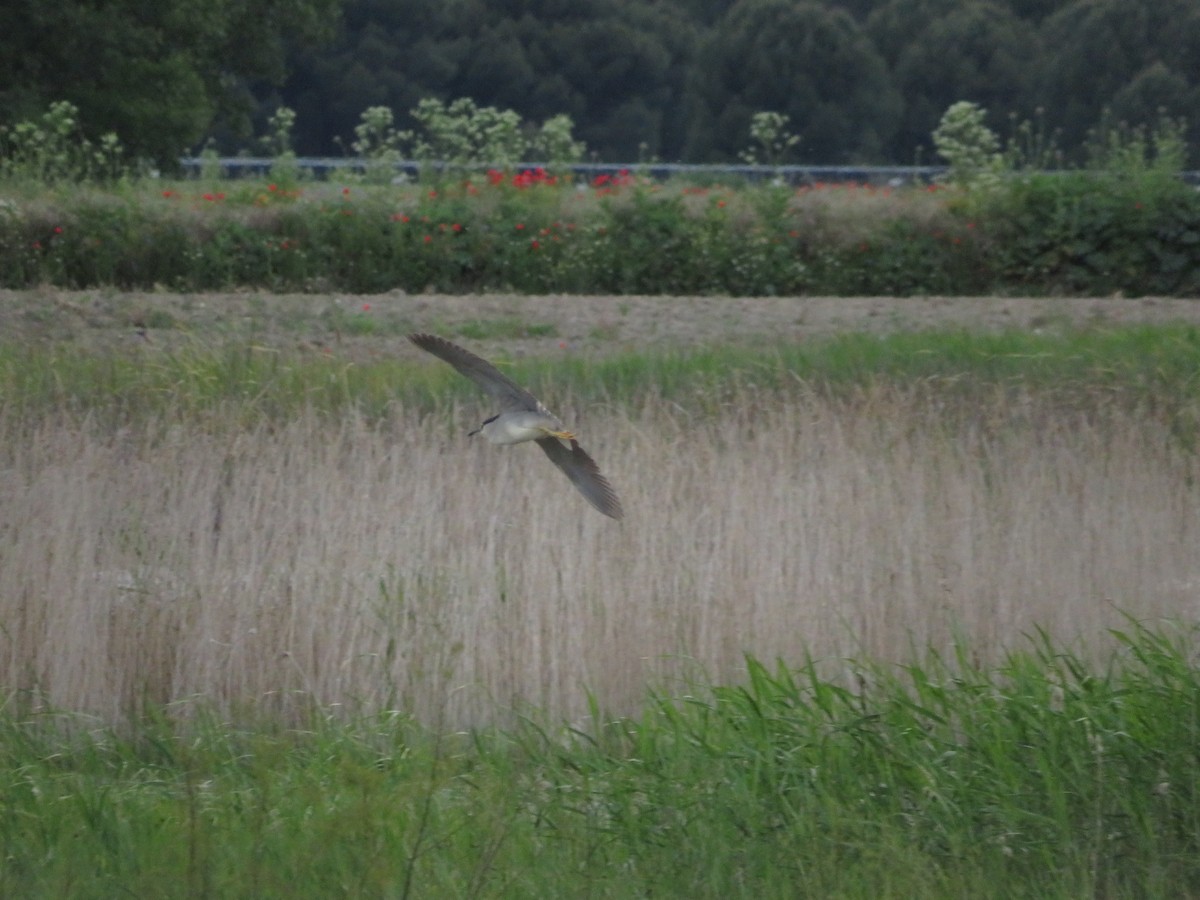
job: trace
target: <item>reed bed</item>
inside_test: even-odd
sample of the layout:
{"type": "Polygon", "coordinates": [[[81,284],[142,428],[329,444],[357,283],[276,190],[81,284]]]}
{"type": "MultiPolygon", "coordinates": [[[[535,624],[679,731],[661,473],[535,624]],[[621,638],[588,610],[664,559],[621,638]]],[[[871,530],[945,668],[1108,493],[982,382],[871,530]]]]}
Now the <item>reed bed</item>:
{"type": "Polygon", "coordinates": [[[363,715],[396,708],[443,729],[502,723],[530,707],[557,719],[578,720],[596,708],[631,714],[645,702],[647,684],[672,692],[698,676],[717,683],[743,677],[746,657],[800,664],[812,657],[835,678],[844,657],[903,663],[915,653],[969,647],[984,661],[1023,644],[1035,630],[1086,654],[1111,650],[1107,630],[1128,621],[1200,614],[1200,463],[1154,409],[1098,402],[1082,405],[1003,385],[966,405],[918,385],[866,384],[841,394],[737,388],[718,412],[699,413],[650,394],[629,408],[569,400],[562,412],[620,491],[628,516],[619,524],[597,516],[533,447],[495,448],[464,437],[482,408],[453,401],[434,411],[398,403],[382,418],[312,411],[248,423],[236,402],[193,417],[151,416],[115,429],[78,414],[0,416],[0,679],[16,709],[71,709],[112,725],[164,706],[182,716],[200,706],[228,717],[264,713],[300,723],[315,708],[363,715]]]}

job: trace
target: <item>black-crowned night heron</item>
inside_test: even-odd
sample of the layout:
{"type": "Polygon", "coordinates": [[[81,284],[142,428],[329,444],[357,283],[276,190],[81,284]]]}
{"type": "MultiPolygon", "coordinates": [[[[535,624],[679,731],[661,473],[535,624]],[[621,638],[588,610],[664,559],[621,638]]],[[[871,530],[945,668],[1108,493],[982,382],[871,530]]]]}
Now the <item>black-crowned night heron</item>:
{"type": "Polygon", "coordinates": [[[501,405],[501,409],[470,434],[481,434],[490,442],[496,444],[514,444],[534,440],[553,463],[564,473],[587,500],[602,513],[615,519],[623,518],[623,510],[617,495],[596,464],[578,443],[575,436],[529,392],[515,383],[486,360],[444,339],[430,334],[418,333],[409,335],[409,339],[418,347],[445,361],[473,382],[501,405]]]}

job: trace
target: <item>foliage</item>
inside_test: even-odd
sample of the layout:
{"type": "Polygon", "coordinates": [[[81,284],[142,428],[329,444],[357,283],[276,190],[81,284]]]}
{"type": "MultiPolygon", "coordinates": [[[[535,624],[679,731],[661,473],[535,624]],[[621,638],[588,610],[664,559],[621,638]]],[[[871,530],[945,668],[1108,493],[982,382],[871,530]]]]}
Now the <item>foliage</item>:
{"type": "Polygon", "coordinates": [[[788,131],[789,117],[779,113],[764,111],[753,114],[751,119],[750,128],[751,147],[739,154],[740,158],[749,165],[761,164],[769,166],[777,166],[786,161],[789,154],[800,141],[800,137],[788,131]]]}
{"type": "Polygon", "coordinates": [[[895,127],[901,100],[891,83],[882,58],[855,21],[843,9],[814,2],[795,3],[790,0],[744,0],[732,5],[709,36],[700,55],[705,62],[695,78],[696,112],[689,124],[689,157],[735,159],[755,110],[772,110],[788,116],[804,136],[804,157],[833,163],[880,158],[885,141],[895,127]]]}
{"type": "MultiPolygon", "coordinates": [[[[1079,0],[1062,6],[1044,21],[1042,29],[1045,52],[1037,62],[1040,104],[1046,107],[1068,146],[1075,149],[1086,143],[1088,132],[1108,108],[1131,125],[1151,124],[1162,115],[1187,118],[1194,130],[1200,123],[1194,50],[1200,40],[1200,9],[1188,0],[1159,0],[1133,5],[1116,0],[1079,0]]],[[[1191,138],[1194,142],[1198,132],[1192,130],[1191,138]]]]}
{"type": "Polygon", "coordinates": [[[274,111],[268,121],[268,131],[262,140],[263,146],[270,155],[277,157],[292,152],[292,133],[295,125],[296,117],[295,111],[282,105],[274,111]]]}
{"type": "Polygon", "coordinates": [[[987,109],[1028,119],[1038,104],[1039,88],[1035,81],[1035,61],[1045,52],[1037,26],[1007,3],[951,2],[944,0],[891,0],[880,4],[868,15],[864,28],[886,61],[904,103],[898,127],[889,139],[890,156],[895,162],[912,162],[928,145],[929,138],[944,110],[956,101],[967,99],[987,109]]]}
{"type": "Polygon", "coordinates": [[[928,155],[928,137],[951,102],[966,99],[991,111],[998,123],[1044,115],[1068,161],[1081,162],[1088,131],[1107,109],[1132,127],[1150,124],[1162,113],[1188,122],[1187,140],[1194,152],[1200,127],[1200,81],[1192,61],[1200,41],[1200,10],[1192,0],[1001,0],[743,1],[732,4],[682,0],[501,4],[423,0],[219,0],[142,9],[131,0],[14,6],[0,33],[0,122],[38,119],[57,100],[73,102],[88,140],[115,132],[130,155],[168,169],[183,151],[212,139],[224,156],[245,150],[254,124],[261,131],[280,104],[298,112],[293,150],[304,155],[332,155],[352,139],[362,111],[382,106],[396,111],[395,129],[413,132],[419,124],[410,113],[424,99],[468,98],[480,109],[511,110],[525,122],[546,122],[558,115],[570,116],[577,138],[603,160],[735,160],[755,110],[785,113],[804,138],[803,156],[815,162],[911,163],[928,155]]]}
{"type": "MultiPolygon", "coordinates": [[[[1200,226],[1200,196],[1164,169],[1169,152],[1157,163],[1092,173],[1008,176],[991,192],[937,185],[897,189],[867,185],[753,186],[738,188],[643,181],[630,174],[602,175],[587,184],[542,170],[493,171],[484,179],[461,177],[417,186],[259,183],[131,185],[112,193],[86,188],[9,199],[0,218],[0,286],[17,287],[41,284],[194,290],[241,286],[304,291],[468,291],[780,294],[884,294],[1029,292],[1194,294],[1200,281],[1196,247],[1200,226]]],[[[378,171],[391,180],[391,164],[378,171]]]]}
{"type": "Polygon", "coordinates": [[[1063,151],[1059,143],[1059,133],[1048,129],[1043,109],[1037,109],[1033,119],[1010,115],[1010,125],[1004,147],[1002,168],[1009,172],[1065,169],[1063,151]]]}
{"type": "Polygon", "coordinates": [[[263,139],[264,147],[273,158],[270,174],[275,183],[290,187],[300,179],[300,172],[297,162],[297,157],[292,147],[293,133],[297,113],[287,107],[279,107],[268,121],[268,133],[263,139]]]}
{"type": "Polygon", "coordinates": [[[123,149],[117,135],[111,132],[104,135],[95,144],[83,135],[79,127],[78,110],[68,101],[60,101],[52,104],[40,121],[24,121],[11,126],[0,126],[0,179],[31,182],[46,185],[62,182],[104,181],[118,179],[128,172],[123,160],[123,149]]]}
{"type": "Polygon", "coordinates": [[[521,134],[521,118],[515,111],[477,106],[470,98],[460,98],[448,104],[427,97],[410,113],[420,126],[420,135],[411,154],[421,160],[441,160],[457,166],[482,165],[510,166],[522,160],[526,143],[521,134]]]}
{"type": "Polygon", "coordinates": [[[997,123],[1042,117],[1060,132],[1059,147],[1076,164],[1088,129],[1106,107],[1132,125],[1152,122],[1160,109],[1189,121],[1193,146],[1200,126],[1200,93],[1188,50],[1200,41],[1200,11],[1187,0],[1149,0],[1143,4],[1090,0],[904,0],[786,3],[764,0],[717,4],[680,0],[563,4],[546,0],[522,5],[434,4],[427,0],[406,0],[386,5],[348,0],[346,29],[329,49],[306,54],[284,96],[306,120],[303,142],[309,153],[329,152],[334,135],[350,133],[350,116],[372,104],[407,111],[423,97],[469,97],[479,104],[514,110],[526,120],[542,121],[559,112],[571,115],[580,138],[603,160],[628,161],[645,158],[696,161],[735,160],[753,111],[773,109],[789,116],[804,140],[803,157],[818,162],[867,161],[906,164],[928,156],[930,134],[951,102],[967,99],[991,111],[997,123]]]}
{"type": "Polygon", "coordinates": [[[992,186],[996,184],[1003,161],[999,151],[1000,140],[984,123],[986,112],[976,104],[964,100],[949,106],[932,136],[937,151],[949,164],[948,181],[966,188],[992,186]]]}
{"type": "Polygon", "coordinates": [[[386,107],[376,106],[363,111],[361,121],[354,129],[356,138],[351,147],[355,154],[365,161],[367,180],[379,183],[388,183],[396,177],[396,165],[403,159],[405,142],[411,138],[411,133],[397,132],[394,126],[394,113],[386,107]]]}
{"type": "Polygon", "coordinates": [[[1123,178],[1131,178],[1142,181],[1148,178],[1174,180],[1185,167],[1187,155],[1185,122],[1162,114],[1154,122],[1132,126],[1123,120],[1113,121],[1112,116],[1106,113],[1097,127],[1089,132],[1084,148],[1087,155],[1087,169],[1113,173],[1123,178]]]}
{"type": "MultiPolygon", "coordinates": [[[[391,110],[377,106],[366,112],[353,148],[367,160],[367,179],[386,186],[367,188],[314,184],[300,191],[284,154],[275,162],[282,178],[267,185],[239,182],[228,190],[132,186],[112,195],[85,189],[13,200],[0,218],[0,285],[16,287],[48,282],[68,286],[170,287],[186,290],[247,286],[286,290],[391,290],[779,294],[885,294],[1030,292],[1189,294],[1200,288],[1200,196],[1177,178],[1184,151],[1183,124],[1166,117],[1152,130],[1108,125],[1092,141],[1094,169],[1048,174],[1026,169],[1023,153],[1048,153],[1030,126],[1025,146],[1002,151],[979,106],[963,101],[950,107],[933,139],[950,164],[950,188],[938,184],[897,189],[867,185],[755,185],[739,188],[644,181],[625,170],[584,183],[543,169],[490,169],[485,180],[445,174],[419,188],[392,186],[405,142],[425,140],[394,129],[391,110]]],[[[525,141],[514,114],[430,101],[420,110],[430,138],[454,159],[513,152],[525,141]]],[[[756,136],[768,149],[789,146],[785,116],[763,113],[756,136]]],[[[548,123],[562,152],[575,152],[568,119],[548,123]]],[[[286,148],[293,117],[280,109],[272,145],[286,148]]]]}
{"type": "Polygon", "coordinates": [[[574,124],[569,116],[561,114],[550,117],[544,122],[539,130],[527,141],[526,158],[537,159],[553,165],[576,162],[583,158],[587,150],[585,142],[575,140],[573,134],[574,124]]]}
{"type": "Polygon", "coordinates": [[[568,728],[529,714],[513,727],[446,736],[399,711],[358,718],[315,710],[303,730],[289,730],[264,718],[227,724],[210,715],[169,708],[114,732],[60,714],[27,712],[14,703],[0,720],[6,810],[0,828],[7,855],[0,886],[5,896],[64,896],[86,883],[95,895],[287,897],[295,893],[379,895],[793,896],[796,892],[844,896],[1184,896],[1200,890],[1197,802],[1200,683],[1190,659],[1191,631],[1168,623],[1157,631],[1136,625],[1113,636],[1120,650],[1098,666],[1040,636],[993,668],[973,664],[971,648],[961,645],[950,659],[931,652],[901,668],[846,660],[832,677],[820,660],[791,665],[748,659],[740,684],[684,684],[677,693],[651,693],[640,714],[615,718],[593,703],[589,719],[568,728]]]}
{"type": "Polygon", "coordinates": [[[1006,179],[1004,191],[993,192],[977,209],[980,215],[992,221],[998,271],[1009,283],[1047,286],[1066,292],[1113,290],[1133,294],[1194,294],[1200,287],[1200,194],[1179,181],[1179,169],[1184,157],[1181,123],[1164,117],[1154,129],[1102,126],[1089,144],[1093,169],[1052,174],[1029,172],[1006,179]]]}
{"type": "Polygon", "coordinates": [[[351,148],[356,155],[366,161],[368,182],[387,183],[397,178],[396,167],[403,159],[422,161],[430,175],[436,174],[428,169],[433,164],[459,169],[480,168],[487,166],[509,167],[528,157],[537,157],[548,163],[563,163],[577,161],[587,149],[572,137],[573,124],[567,115],[557,115],[547,120],[538,131],[533,130],[513,111],[478,106],[468,98],[460,98],[447,105],[433,98],[424,98],[410,114],[418,124],[415,130],[397,131],[394,126],[394,113],[386,107],[371,107],[364,112],[351,148]]]}
{"type": "Polygon", "coordinates": [[[247,137],[248,81],[263,84],[277,83],[284,77],[286,46],[299,46],[332,30],[342,0],[215,0],[211,2],[147,5],[136,0],[67,0],[61,3],[20,5],[11,9],[0,36],[0,121],[34,119],[57,101],[68,101],[78,109],[82,133],[94,143],[110,132],[117,134],[124,149],[135,160],[151,160],[161,168],[174,167],[179,156],[219,123],[231,133],[247,137]]]}
{"type": "Polygon", "coordinates": [[[467,180],[409,189],[312,186],[301,191],[244,183],[229,191],[182,188],[108,195],[89,192],[16,206],[0,221],[0,282],[12,286],[43,282],[77,286],[109,284],[125,287],[157,284],[185,290],[246,285],[291,290],[426,290],[612,291],[646,293],[797,293],[809,290],[936,290],[950,273],[970,270],[952,258],[972,258],[972,230],[961,227],[935,194],[921,193],[913,203],[934,217],[904,228],[904,201],[889,189],[820,187],[815,189],[764,188],[744,191],[637,183],[631,176],[600,176],[588,187],[537,169],[508,175],[496,169],[485,183],[467,180]],[[915,253],[924,264],[905,271],[915,253]]]}
{"type": "Polygon", "coordinates": [[[222,165],[220,156],[215,147],[210,143],[199,153],[200,167],[199,173],[201,181],[208,183],[217,183],[228,174],[222,165]]]}
{"type": "Polygon", "coordinates": [[[1196,262],[1200,239],[1200,197],[1180,191],[1154,199],[1113,179],[1076,175],[1062,176],[1032,175],[1014,184],[1003,200],[995,203],[995,240],[1000,271],[1011,283],[1052,288],[1065,293],[1098,292],[1103,288],[1134,295],[1151,294],[1194,295],[1200,287],[1200,274],[1196,262]]]}

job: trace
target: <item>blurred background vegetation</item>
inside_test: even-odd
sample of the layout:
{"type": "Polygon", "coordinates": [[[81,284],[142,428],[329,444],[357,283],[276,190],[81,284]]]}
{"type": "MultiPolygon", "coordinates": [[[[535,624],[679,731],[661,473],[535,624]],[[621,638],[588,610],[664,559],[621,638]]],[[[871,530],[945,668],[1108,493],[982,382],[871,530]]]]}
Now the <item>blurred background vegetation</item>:
{"type": "Polygon", "coordinates": [[[0,124],[36,119],[56,100],[76,105],[85,135],[94,141],[114,132],[130,154],[170,168],[182,154],[206,147],[224,154],[257,149],[279,107],[295,110],[294,151],[302,156],[350,154],[356,125],[369,107],[392,108],[399,130],[414,126],[410,113],[423,99],[465,99],[514,111],[531,123],[568,115],[595,160],[619,162],[656,159],[693,162],[736,161],[755,112],[769,110],[787,116],[798,138],[784,162],[906,164],[933,160],[928,137],[950,104],[967,99],[986,109],[1003,136],[1018,123],[1038,122],[1068,162],[1081,159],[1090,129],[1105,118],[1135,126],[1169,116],[1188,120],[1193,166],[1200,110],[1200,7],[1191,0],[822,0],[492,0],[213,0],[150,4],[134,0],[67,0],[54,4],[19,4],[5,10],[0,35],[0,124]]]}

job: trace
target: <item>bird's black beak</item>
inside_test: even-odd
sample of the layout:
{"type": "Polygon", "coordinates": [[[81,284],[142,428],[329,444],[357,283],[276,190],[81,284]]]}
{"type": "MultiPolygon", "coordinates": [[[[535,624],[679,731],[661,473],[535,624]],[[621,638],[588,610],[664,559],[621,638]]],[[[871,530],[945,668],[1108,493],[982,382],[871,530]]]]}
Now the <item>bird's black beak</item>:
{"type": "Polygon", "coordinates": [[[482,432],[483,428],[490,423],[495,421],[499,418],[499,414],[497,414],[485,419],[478,428],[468,433],[468,436],[473,436],[482,432]]]}

